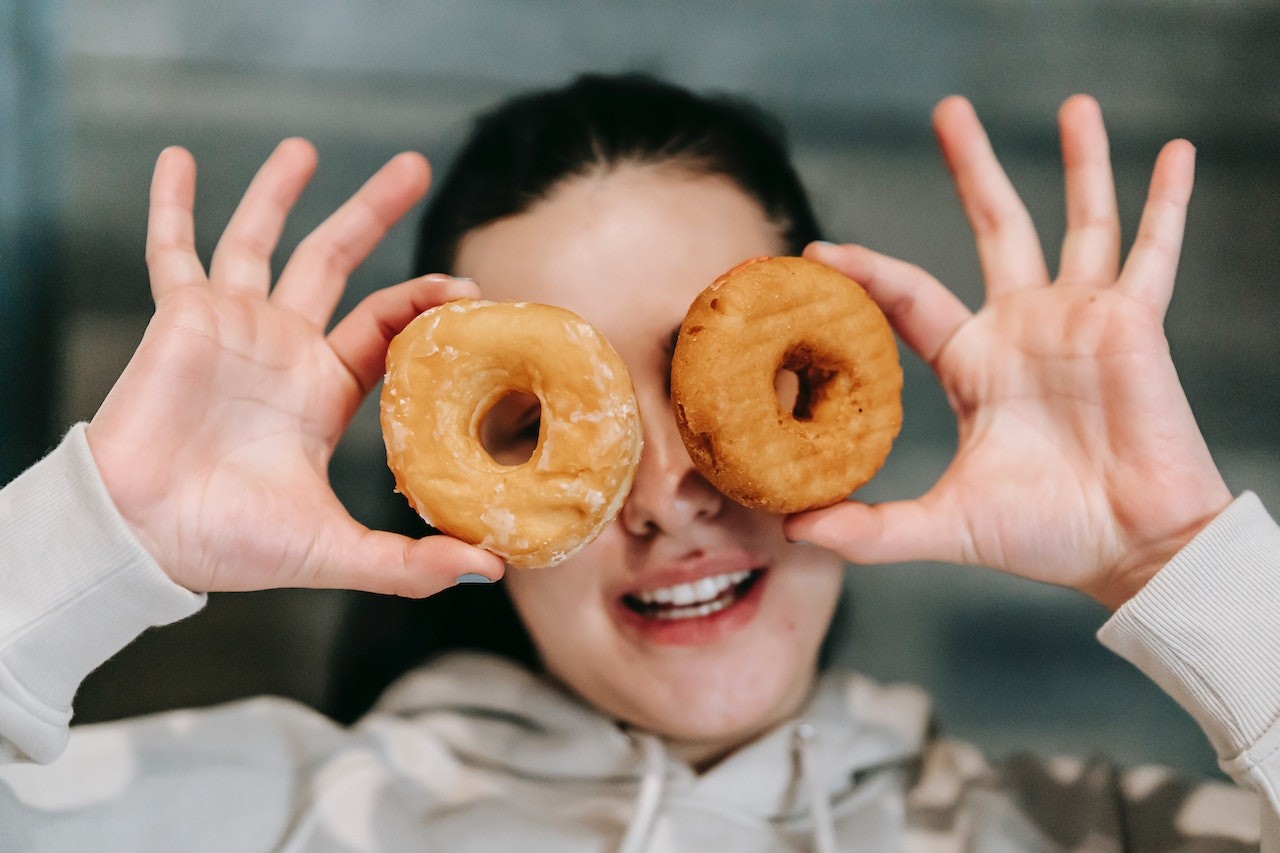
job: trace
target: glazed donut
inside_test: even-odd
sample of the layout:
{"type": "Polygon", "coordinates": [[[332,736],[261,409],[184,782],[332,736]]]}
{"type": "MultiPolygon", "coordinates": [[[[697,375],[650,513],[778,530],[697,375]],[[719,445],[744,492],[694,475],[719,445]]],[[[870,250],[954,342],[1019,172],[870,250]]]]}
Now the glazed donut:
{"type": "Polygon", "coordinates": [[[748,260],[716,279],[692,304],[679,330],[671,371],[671,399],[680,434],[696,468],[716,488],[739,503],[779,514],[827,506],[844,499],[879,471],[900,429],[902,376],[894,335],[883,313],[858,284],[825,265],[795,256],[748,260]],[[794,403],[784,404],[776,383],[789,372],[796,385],[794,403]]]}
{"type": "Polygon", "coordinates": [[[624,363],[604,338],[589,324],[568,310],[534,303],[457,300],[433,308],[416,317],[390,344],[380,404],[381,429],[397,488],[426,522],[442,532],[489,550],[517,569],[550,566],[564,560],[592,541],[617,514],[630,488],[640,455],[642,434],[636,398],[624,363]],[[481,428],[493,407],[513,393],[531,394],[542,408],[535,446],[528,460],[510,466],[496,461],[482,444],[481,428]]]}

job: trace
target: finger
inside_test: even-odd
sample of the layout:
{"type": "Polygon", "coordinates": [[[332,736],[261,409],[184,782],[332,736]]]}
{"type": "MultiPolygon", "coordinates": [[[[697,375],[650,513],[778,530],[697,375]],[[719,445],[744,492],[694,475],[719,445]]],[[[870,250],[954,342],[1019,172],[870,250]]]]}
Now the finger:
{"type": "Polygon", "coordinates": [[[1119,265],[1120,227],[1107,137],[1098,103],[1090,97],[1078,95],[1067,100],[1058,114],[1065,173],[1067,225],[1060,262],[1059,280],[1110,284],[1115,281],[1119,265]]]}
{"type": "Polygon", "coordinates": [[[323,561],[306,581],[306,585],[317,588],[347,589],[414,598],[422,598],[454,586],[461,575],[474,574],[498,581],[506,571],[503,561],[493,554],[450,537],[438,535],[416,539],[384,531],[371,530],[350,519],[346,524],[327,526],[332,533],[328,546],[319,550],[323,561]]]}
{"type": "Polygon", "coordinates": [[[805,249],[805,256],[830,266],[861,284],[885,314],[890,323],[908,346],[927,362],[932,363],[958,328],[971,318],[971,312],[954,294],[934,278],[918,267],[859,246],[849,245],[826,245],[814,243],[805,249]]]}
{"type": "Polygon", "coordinates": [[[430,171],[426,160],[419,154],[407,152],[394,157],[376,173],[345,203],[303,240],[284,268],[272,297],[280,305],[296,312],[322,327],[326,325],[344,290],[350,273],[364,260],[390,229],[425,193],[429,183],[430,171]]]}
{"type": "Polygon", "coordinates": [[[437,273],[377,291],[367,297],[334,327],[327,337],[330,346],[356,380],[363,398],[384,375],[387,348],[392,338],[421,313],[448,300],[479,295],[479,289],[469,279],[456,279],[437,273]]]}
{"type": "Polygon", "coordinates": [[[826,508],[790,516],[784,523],[785,534],[791,541],[801,541],[827,548],[853,563],[870,564],[916,561],[960,562],[960,555],[955,552],[954,537],[947,536],[947,526],[941,523],[918,501],[903,501],[869,504],[849,501],[826,508]]]}
{"type": "Polygon", "coordinates": [[[180,287],[204,283],[206,278],[204,269],[196,253],[194,234],[193,210],[195,194],[196,168],[194,159],[188,151],[179,147],[169,147],[162,151],[157,160],[151,186],[146,243],[146,260],[149,272],[152,296],[157,302],[165,294],[180,287]]]}
{"type": "Polygon", "coordinates": [[[979,260],[983,270],[989,298],[1013,289],[1048,282],[1047,268],[1033,222],[996,157],[986,134],[969,102],[954,95],[942,101],[934,111],[934,126],[944,159],[953,177],[959,197],[976,238],[979,260]]]}
{"type": "Polygon", "coordinates": [[[282,141],[259,169],[238,205],[215,249],[210,265],[210,279],[215,286],[258,293],[265,297],[272,282],[271,260],[288,215],[315,170],[318,157],[314,148],[307,140],[293,138],[282,141]]]}
{"type": "Polygon", "coordinates": [[[1152,305],[1163,315],[1171,298],[1180,254],[1187,208],[1194,180],[1195,149],[1187,140],[1175,140],[1166,144],[1157,158],[1148,195],[1133,246],[1125,263],[1117,286],[1129,294],[1152,305]]]}

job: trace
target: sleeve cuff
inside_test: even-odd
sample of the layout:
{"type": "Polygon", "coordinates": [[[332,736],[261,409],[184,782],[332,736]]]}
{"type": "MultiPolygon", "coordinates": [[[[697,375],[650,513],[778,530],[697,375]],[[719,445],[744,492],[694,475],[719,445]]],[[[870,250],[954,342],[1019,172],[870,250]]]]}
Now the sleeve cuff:
{"type": "Polygon", "coordinates": [[[89,451],[83,423],[74,427],[55,450],[0,492],[0,563],[4,564],[5,601],[0,604],[0,720],[6,721],[3,736],[33,760],[48,760],[62,750],[71,713],[71,700],[82,679],[148,628],[179,620],[200,610],[207,598],[173,583],[136,539],[110,499],[89,451]]]}
{"type": "Polygon", "coordinates": [[[1246,491],[1204,529],[1100,628],[1099,641],[1143,671],[1196,719],[1224,763],[1236,760],[1241,754],[1276,734],[1280,703],[1280,531],[1255,494],[1246,491]]]}

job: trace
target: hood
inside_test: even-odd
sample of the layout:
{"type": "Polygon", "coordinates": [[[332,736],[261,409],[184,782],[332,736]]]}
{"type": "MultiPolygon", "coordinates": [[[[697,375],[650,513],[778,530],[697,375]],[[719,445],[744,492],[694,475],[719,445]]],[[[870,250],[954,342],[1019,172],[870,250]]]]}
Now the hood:
{"type": "Polygon", "coordinates": [[[433,730],[463,762],[549,785],[639,786],[636,823],[645,823],[665,796],[691,797],[774,821],[802,818],[830,823],[829,810],[867,774],[883,768],[908,766],[921,754],[929,727],[930,707],[924,691],[908,686],[883,686],[855,673],[836,671],[822,675],[811,697],[795,718],[745,745],[702,774],[666,753],[660,739],[608,719],[563,689],[505,659],[477,653],[455,653],[405,676],[386,692],[374,711],[419,721],[433,730]]]}

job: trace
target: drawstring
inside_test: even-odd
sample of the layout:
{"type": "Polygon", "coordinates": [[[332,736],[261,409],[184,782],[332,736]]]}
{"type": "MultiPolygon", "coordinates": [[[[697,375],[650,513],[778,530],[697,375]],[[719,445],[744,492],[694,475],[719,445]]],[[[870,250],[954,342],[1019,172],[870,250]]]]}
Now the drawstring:
{"type": "MultiPolygon", "coordinates": [[[[666,776],[665,750],[660,739],[648,733],[635,733],[643,754],[644,770],[633,816],[617,853],[643,853],[649,843],[649,836],[662,800],[666,776]]],[[[793,748],[800,775],[808,791],[815,853],[838,853],[833,817],[827,793],[818,776],[812,751],[818,733],[811,724],[801,723],[794,730],[793,748]]]]}
{"type": "Polygon", "coordinates": [[[801,723],[794,730],[793,747],[800,774],[809,794],[813,838],[815,853],[837,853],[837,844],[829,800],[825,789],[817,775],[812,748],[816,740],[817,732],[811,724],[801,723]]]}
{"type": "Polygon", "coordinates": [[[619,848],[619,853],[643,853],[648,844],[650,832],[662,800],[666,774],[665,751],[659,738],[647,733],[636,733],[635,736],[641,745],[645,766],[633,816],[619,848]]]}

